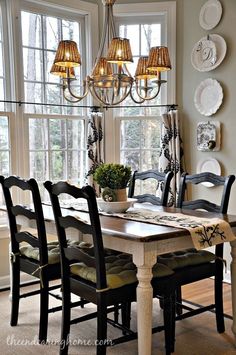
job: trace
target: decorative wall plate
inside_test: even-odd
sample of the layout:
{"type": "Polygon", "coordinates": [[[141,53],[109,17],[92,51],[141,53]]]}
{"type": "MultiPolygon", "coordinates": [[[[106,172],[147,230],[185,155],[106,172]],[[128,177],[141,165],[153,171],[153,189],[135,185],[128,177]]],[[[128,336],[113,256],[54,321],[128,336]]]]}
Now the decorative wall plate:
{"type": "Polygon", "coordinates": [[[201,151],[219,151],[220,147],[220,122],[218,121],[209,121],[207,122],[199,122],[197,126],[197,149],[201,151]]]}
{"type": "Polygon", "coordinates": [[[191,55],[191,62],[194,68],[199,71],[202,72],[210,71],[214,69],[219,66],[225,57],[227,48],[226,43],[223,37],[217,34],[212,34],[207,36],[200,39],[194,46],[191,55]]]}
{"type": "MultiPolygon", "coordinates": [[[[197,166],[197,173],[208,172],[210,172],[219,175],[221,174],[221,167],[219,163],[216,159],[212,158],[208,158],[199,162],[197,166]]],[[[207,187],[210,187],[215,186],[212,183],[208,182],[204,182],[201,184],[207,187]]]]}
{"type": "Polygon", "coordinates": [[[202,115],[209,116],[213,115],[219,108],[222,103],[223,99],[223,91],[221,86],[218,81],[214,79],[208,78],[201,82],[197,88],[195,92],[194,99],[194,103],[196,108],[202,115]]]}
{"type": "Polygon", "coordinates": [[[217,26],[221,18],[222,14],[222,6],[219,0],[208,0],[201,8],[199,16],[199,22],[201,27],[206,30],[210,30],[217,26]]]}

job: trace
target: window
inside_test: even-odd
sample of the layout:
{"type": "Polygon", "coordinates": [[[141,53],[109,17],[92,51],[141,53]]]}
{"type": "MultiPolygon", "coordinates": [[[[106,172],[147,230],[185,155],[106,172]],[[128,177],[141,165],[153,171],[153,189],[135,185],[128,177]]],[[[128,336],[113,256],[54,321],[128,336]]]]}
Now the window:
{"type": "Polygon", "coordinates": [[[160,150],[160,120],[155,118],[146,117],[142,118],[138,117],[122,117],[118,122],[119,127],[120,131],[120,161],[125,164],[131,166],[132,170],[139,170],[158,169],[158,161],[160,150]]]}
{"type": "MultiPolygon", "coordinates": [[[[31,118],[31,115],[28,120],[29,130],[30,131],[29,138],[30,169],[31,175],[35,177],[39,184],[42,185],[46,178],[55,182],[61,180],[68,180],[72,183],[79,184],[81,187],[84,183],[85,163],[85,156],[86,152],[85,147],[85,120],[81,118],[76,119],[64,118],[31,118]]],[[[40,190],[43,194],[43,189],[40,190]]]]}
{"type": "MultiPolygon", "coordinates": [[[[51,68],[59,41],[63,39],[75,40],[78,44],[81,43],[81,28],[84,22],[82,17],[79,22],[69,20],[53,16],[44,15],[40,13],[36,13],[21,11],[22,44],[24,75],[24,83],[25,101],[31,103],[25,106],[25,111],[34,113],[81,114],[83,110],[67,107],[68,103],[63,97],[61,86],[59,85],[60,77],[49,73],[51,68]],[[39,103],[45,103],[49,106],[36,105],[39,103]],[[61,106],[63,104],[65,107],[61,106]]],[[[81,85],[80,80],[76,86],[81,85]]],[[[76,74],[80,74],[78,77],[81,78],[81,72],[76,74]]],[[[79,48],[80,52],[84,49],[79,48]]]]}
{"type": "Polygon", "coordinates": [[[9,128],[8,117],[4,116],[0,116],[0,173],[4,175],[9,175],[10,167],[10,151],[9,132],[9,128]]]}
{"type": "MultiPolygon", "coordinates": [[[[0,5],[0,100],[4,100],[5,98],[5,81],[3,63],[3,43],[2,26],[2,18],[1,3],[0,5]]],[[[0,111],[3,111],[4,107],[4,103],[2,102],[0,102],[0,111]]]]}
{"type": "Polygon", "coordinates": [[[50,71],[58,44],[61,39],[70,39],[80,43],[82,20],[80,22],[72,21],[58,17],[23,11],[21,12],[22,34],[22,47],[24,70],[24,81],[25,101],[29,103],[25,107],[25,112],[24,119],[28,119],[28,126],[29,140],[28,144],[29,154],[29,175],[35,177],[41,186],[46,179],[54,181],[65,180],[69,180],[73,183],[82,185],[84,183],[85,169],[85,149],[86,145],[85,134],[86,129],[85,124],[85,120],[82,115],[82,108],[71,107],[64,98],[59,83],[59,77],[50,74],[50,71]],[[38,105],[38,103],[44,103],[49,105],[38,105]]]}
{"type": "Polygon", "coordinates": [[[0,173],[5,175],[14,174],[27,178],[31,176],[35,177],[40,184],[41,191],[43,191],[42,184],[46,179],[57,181],[63,179],[81,185],[85,183],[84,179],[86,171],[86,151],[87,117],[86,100],[82,104],[73,106],[63,98],[60,78],[49,73],[52,65],[58,43],[61,39],[68,39],[77,41],[83,64],[81,68],[76,68],[78,79],[72,82],[76,90],[80,90],[82,81],[92,60],[97,43],[98,24],[97,5],[78,0],[79,1],[68,0],[65,5],[61,0],[44,2],[32,0],[14,0],[14,2],[6,0],[0,0],[0,173]],[[3,101],[5,101],[13,101],[12,105],[3,101]],[[18,104],[19,100],[22,104],[18,104]]]}
{"type": "Polygon", "coordinates": [[[160,104],[175,103],[175,21],[175,2],[116,5],[114,8],[115,19],[117,31],[121,37],[127,37],[130,41],[134,62],[127,66],[132,75],[134,75],[137,63],[140,56],[147,55],[151,47],[161,45],[168,45],[173,69],[167,73],[162,73],[161,79],[167,80],[167,83],[162,85],[160,93],[155,100],[150,101],[141,106],[135,105],[133,101],[129,98],[123,101],[119,110],[114,110],[113,117],[114,123],[112,127],[112,114],[110,113],[106,121],[106,130],[109,132],[115,129],[115,135],[114,154],[112,157],[111,148],[111,140],[107,143],[106,156],[110,160],[115,160],[131,166],[133,170],[137,170],[158,169],[158,165],[160,149],[161,120],[162,108],[155,106],[160,104]]]}
{"type": "MultiPolygon", "coordinates": [[[[4,102],[5,98],[6,88],[6,82],[4,62],[4,47],[3,26],[4,10],[2,1],[0,4],[0,174],[3,175],[8,176],[10,171],[10,140],[9,119],[6,113],[4,115],[3,111],[5,110],[6,106],[4,102]]],[[[3,204],[3,198],[2,191],[0,191],[0,204],[3,204]]],[[[0,213],[0,217],[3,215],[0,213]]]]}

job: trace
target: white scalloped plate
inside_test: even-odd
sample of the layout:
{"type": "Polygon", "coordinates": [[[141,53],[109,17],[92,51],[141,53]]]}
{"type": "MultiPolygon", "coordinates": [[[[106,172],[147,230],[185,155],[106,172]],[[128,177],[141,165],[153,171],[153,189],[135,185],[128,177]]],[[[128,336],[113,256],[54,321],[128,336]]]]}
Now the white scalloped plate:
{"type": "MultiPolygon", "coordinates": [[[[212,158],[208,158],[199,162],[197,166],[197,173],[208,172],[215,173],[213,174],[221,175],[221,167],[219,163],[216,159],[212,158]]],[[[212,183],[208,182],[204,182],[201,184],[207,187],[210,187],[215,186],[212,183]]]]}
{"type": "Polygon", "coordinates": [[[204,37],[199,40],[194,46],[191,55],[191,63],[195,69],[201,72],[205,72],[210,71],[218,67],[221,63],[225,57],[227,48],[226,43],[223,37],[217,34],[211,34],[204,37]]]}
{"type": "Polygon", "coordinates": [[[201,8],[199,16],[199,22],[201,27],[206,30],[210,30],[217,26],[217,25],[220,21],[222,14],[222,6],[219,0],[208,0],[201,8]]]}
{"type": "Polygon", "coordinates": [[[214,79],[208,78],[201,82],[195,91],[194,99],[194,103],[196,108],[202,115],[209,116],[213,115],[219,108],[221,106],[223,99],[223,91],[221,86],[218,81],[214,79]]]}

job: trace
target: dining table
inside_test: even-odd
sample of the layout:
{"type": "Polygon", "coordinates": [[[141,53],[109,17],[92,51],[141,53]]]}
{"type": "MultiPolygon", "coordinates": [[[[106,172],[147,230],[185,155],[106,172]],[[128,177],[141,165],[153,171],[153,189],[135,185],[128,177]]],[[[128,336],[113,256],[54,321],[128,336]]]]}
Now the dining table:
{"type": "MultiPolygon", "coordinates": [[[[152,317],[153,295],[151,282],[152,278],[152,267],[156,262],[157,256],[166,253],[193,247],[194,245],[189,230],[182,228],[166,225],[157,224],[144,220],[143,221],[126,218],[124,213],[120,219],[119,214],[115,214],[101,213],[100,218],[104,246],[122,252],[132,254],[133,261],[137,268],[137,277],[138,281],[137,292],[137,321],[138,343],[138,355],[152,355],[152,317]]],[[[224,214],[217,214],[208,212],[188,210],[184,210],[155,206],[155,210],[159,213],[171,213],[171,215],[179,214],[193,218],[215,218],[226,221],[232,232],[236,235],[236,215],[224,214]]],[[[231,266],[231,283],[233,316],[232,331],[236,338],[236,239],[235,237],[228,242],[223,239],[222,242],[230,243],[232,259],[231,266]]],[[[54,224],[54,220],[51,206],[45,204],[43,208],[47,228],[52,228],[54,224]]],[[[88,218],[88,213],[84,211],[79,211],[73,208],[63,208],[63,214],[74,214],[83,220],[88,218]]],[[[140,208],[139,204],[134,204],[134,208],[140,208]]],[[[207,249],[207,244],[202,246],[207,249]]]]}

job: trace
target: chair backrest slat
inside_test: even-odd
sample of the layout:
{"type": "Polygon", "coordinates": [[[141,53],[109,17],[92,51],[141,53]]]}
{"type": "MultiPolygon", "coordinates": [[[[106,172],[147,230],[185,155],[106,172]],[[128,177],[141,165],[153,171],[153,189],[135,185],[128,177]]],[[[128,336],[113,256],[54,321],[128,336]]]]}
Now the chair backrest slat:
{"type": "Polygon", "coordinates": [[[71,185],[66,182],[59,182],[53,185],[51,181],[47,181],[43,184],[49,193],[54,215],[58,235],[61,257],[61,263],[62,279],[66,273],[64,270],[68,270],[71,260],[77,259],[78,261],[82,261],[88,266],[96,266],[96,273],[97,289],[103,289],[107,287],[105,265],[104,250],[101,229],[95,192],[91,186],[86,186],[81,188],[71,185]],[[82,198],[87,202],[89,219],[86,221],[76,219],[72,213],[69,217],[63,216],[63,210],[60,204],[60,200],[59,198],[61,194],[70,198],[72,197],[75,199],[82,198]],[[82,233],[91,234],[93,243],[93,255],[87,254],[83,250],[79,252],[77,247],[69,246],[68,245],[66,236],[68,228],[73,228],[82,233]]]}
{"type": "Polygon", "coordinates": [[[130,185],[129,190],[129,197],[132,197],[137,199],[139,203],[148,202],[155,205],[167,206],[168,204],[168,196],[170,188],[170,183],[173,176],[173,172],[162,173],[158,171],[153,169],[154,170],[148,170],[143,172],[135,171],[133,174],[130,185]],[[148,179],[152,179],[156,180],[156,191],[160,185],[160,187],[162,192],[160,197],[153,194],[145,193],[141,195],[135,195],[135,185],[138,179],[139,180],[143,181],[148,179]]]}
{"type": "Polygon", "coordinates": [[[8,215],[10,231],[12,252],[15,253],[19,252],[19,242],[25,241],[34,247],[36,246],[39,247],[39,260],[40,265],[44,265],[48,263],[47,239],[46,235],[46,231],[42,206],[40,194],[37,182],[33,178],[26,180],[16,176],[10,176],[6,178],[4,176],[0,176],[0,183],[2,187],[3,193],[5,200],[8,215]],[[12,192],[12,188],[17,188],[23,191],[29,191],[32,199],[33,205],[33,211],[29,207],[13,203],[12,192]],[[23,216],[30,220],[35,220],[37,231],[37,237],[31,236],[27,231],[24,231],[24,224],[21,228],[21,232],[18,232],[16,216],[23,216]]]}
{"type": "Polygon", "coordinates": [[[233,183],[235,179],[234,175],[225,176],[221,176],[208,172],[202,172],[204,173],[190,175],[186,173],[182,174],[180,182],[179,195],[177,207],[187,209],[203,209],[210,212],[223,213],[223,214],[227,213],[228,207],[231,188],[233,183]],[[204,182],[212,183],[215,186],[223,186],[223,190],[222,195],[220,199],[220,203],[216,204],[210,201],[204,199],[190,200],[185,200],[186,194],[187,185],[194,184],[192,185],[197,185],[204,182]]]}

